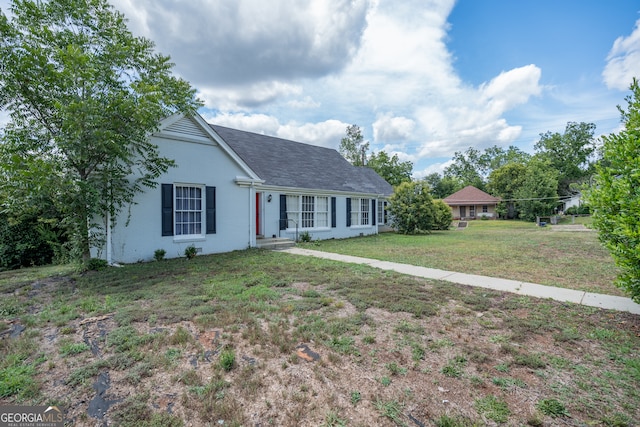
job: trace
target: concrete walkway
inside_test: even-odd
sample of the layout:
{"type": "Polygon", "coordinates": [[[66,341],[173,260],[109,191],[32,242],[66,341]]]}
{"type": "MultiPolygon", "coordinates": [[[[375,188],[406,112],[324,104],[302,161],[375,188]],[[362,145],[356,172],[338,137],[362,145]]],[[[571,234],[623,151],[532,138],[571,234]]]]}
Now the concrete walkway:
{"type": "Polygon", "coordinates": [[[384,270],[389,270],[404,274],[423,278],[441,280],[461,284],[541,298],[548,298],[559,301],[612,310],[629,312],[635,314],[640,314],[640,304],[635,303],[629,298],[554,287],[512,280],[469,274],[460,273],[405,264],[319,251],[294,247],[281,251],[295,255],[310,256],[342,262],[367,265],[384,270]]]}

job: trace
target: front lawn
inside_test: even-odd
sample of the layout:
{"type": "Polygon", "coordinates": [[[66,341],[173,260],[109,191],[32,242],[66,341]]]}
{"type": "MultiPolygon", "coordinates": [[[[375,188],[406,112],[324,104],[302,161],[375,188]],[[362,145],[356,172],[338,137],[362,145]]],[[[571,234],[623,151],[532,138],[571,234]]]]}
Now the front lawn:
{"type": "Polygon", "coordinates": [[[30,404],[57,405],[65,409],[69,425],[169,426],[246,425],[380,426],[571,425],[632,426],[640,417],[640,323],[638,316],[405,276],[368,267],[260,250],[131,265],[80,274],[54,268],[0,273],[0,404],[30,404]]]}
{"type": "Polygon", "coordinates": [[[463,230],[438,231],[425,235],[414,236],[391,233],[383,233],[376,236],[353,239],[316,241],[310,244],[309,248],[338,253],[416,265],[452,271],[510,279],[599,293],[615,295],[625,295],[613,283],[618,271],[610,255],[599,243],[596,232],[574,231],[556,231],[551,226],[539,227],[532,223],[519,221],[487,221],[477,220],[468,222],[468,227],[463,230]]]}

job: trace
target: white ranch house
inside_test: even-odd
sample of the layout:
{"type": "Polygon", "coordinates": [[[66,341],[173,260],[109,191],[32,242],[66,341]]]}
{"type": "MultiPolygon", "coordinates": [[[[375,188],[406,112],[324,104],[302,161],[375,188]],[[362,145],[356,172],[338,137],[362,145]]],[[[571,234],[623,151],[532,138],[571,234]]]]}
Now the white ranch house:
{"type": "Polygon", "coordinates": [[[175,115],[163,121],[158,132],[151,136],[151,142],[159,147],[160,155],[175,160],[177,167],[172,168],[158,179],[158,187],[137,195],[135,204],[124,210],[108,230],[106,244],[91,254],[113,263],[127,263],[152,260],[156,249],[165,249],[167,258],[184,256],[185,248],[192,245],[202,254],[218,253],[255,247],[268,238],[282,238],[295,239],[297,233],[307,232],[315,239],[343,238],[378,233],[380,227],[384,227],[386,199],[392,194],[393,188],[372,169],[353,166],[335,150],[209,124],[200,116],[175,115]]]}

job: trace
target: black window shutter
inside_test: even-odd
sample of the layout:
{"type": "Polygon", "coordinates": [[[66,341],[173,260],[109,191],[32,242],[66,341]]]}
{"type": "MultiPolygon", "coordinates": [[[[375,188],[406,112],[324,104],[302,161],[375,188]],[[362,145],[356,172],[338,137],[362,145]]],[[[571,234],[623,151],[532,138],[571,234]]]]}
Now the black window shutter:
{"type": "Polygon", "coordinates": [[[161,184],[162,207],[161,211],[162,227],[162,236],[173,236],[173,184],[161,184]]]}
{"type": "Polygon", "coordinates": [[[376,200],[374,199],[372,199],[372,204],[371,202],[372,208],[372,220],[371,224],[375,226],[377,224],[376,209],[376,200]]]}
{"type": "Polygon", "coordinates": [[[331,226],[332,228],[336,228],[337,224],[336,207],[336,197],[332,197],[331,200],[331,226]]]}
{"type": "Polygon", "coordinates": [[[286,230],[287,226],[287,216],[286,195],[282,194],[280,196],[280,220],[279,229],[282,230],[286,230]]]}
{"type": "Polygon", "coordinates": [[[211,186],[207,186],[205,195],[206,201],[206,234],[216,234],[216,187],[211,186]]]}
{"type": "Polygon", "coordinates": [[[351,225],[351,198],[347,198],[346,201],[346,217],[347,227],[350,227],[351,225]]]}

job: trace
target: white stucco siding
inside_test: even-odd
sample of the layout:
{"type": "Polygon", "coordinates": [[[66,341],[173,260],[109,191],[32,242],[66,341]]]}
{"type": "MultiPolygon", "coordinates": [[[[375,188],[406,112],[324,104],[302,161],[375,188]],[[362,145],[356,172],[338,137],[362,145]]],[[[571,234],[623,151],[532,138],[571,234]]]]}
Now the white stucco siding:
{"type": "Polygon", "coordinates": [[[234,178],[246,174],[228,155],[219,145],[197,143],[154,137],[151,142],[158,146],[163,156],[174,159],[177,165],[158,179],[158,188],[147,189],[136,197],[137,203],[119,217],[118,222],[112,233],[112,259],[116,262],[128,263],[151,260],[156,249],[165,249],[167,258],[183,257],[185,248],[192,245],[201,250],[202,254],[218,253],[247,248],[251,244],[249,231],[251,226],[250,197],[251,188],[238,186],[234,178]],[[206,216],[203,211],[201,236],[196,237],[162,236],[162,197],[161,184],[174,184],[203,187],[203,205],[204,203],[204,188],[208,186],[216,188],[216,234],[204,234],[206,216]],[[126,226],[127,216],[130,222],[126,226]]]}

